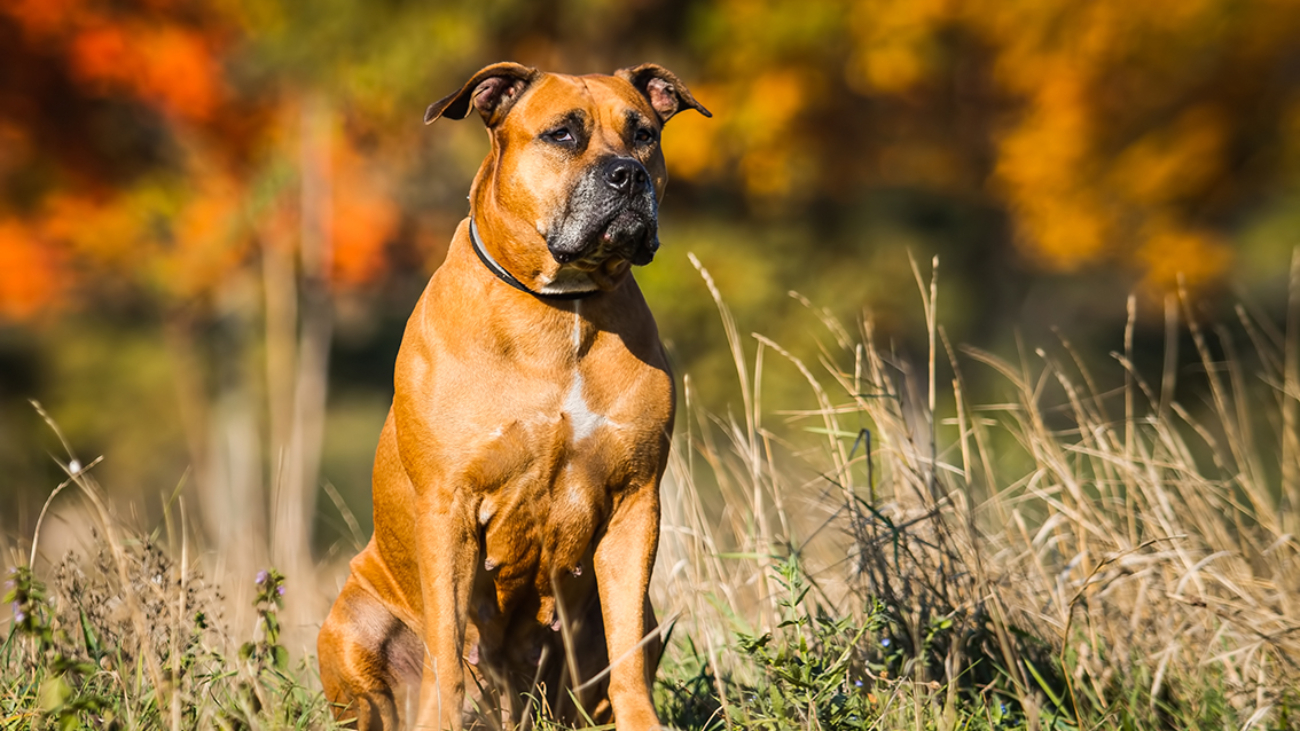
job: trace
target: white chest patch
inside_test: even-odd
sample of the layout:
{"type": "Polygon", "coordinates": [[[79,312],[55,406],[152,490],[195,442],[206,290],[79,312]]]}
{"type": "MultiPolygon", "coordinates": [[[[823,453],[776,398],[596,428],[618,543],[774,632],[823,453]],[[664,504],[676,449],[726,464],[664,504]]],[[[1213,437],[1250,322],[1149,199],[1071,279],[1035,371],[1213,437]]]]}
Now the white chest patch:
{"type": "Polygon", "coordinates": [[[573,383],[565,402],[564,409],[570,420],[573,430],[573,438],[575,442],[583,440],[589,436],[599,427],[607,422],[606,418],[590,410],[583,393],[583,380],[581,374],[575,372],[573,383]]]}
{"type": "MultiPolygon", "coordinates": [[[[577,442],[585,439],[608,420],[604,417],[593,412],[587,404],[583,390],[584,382],[580,371],[575,367],[573,383],[565,401],[564,410],[568,416],[573,428],[573,440],[577,442]]],[[[581,333],[580,302],[574,301],[574,312],[573,345],[576,359],[581,346],[581,333]]]]}

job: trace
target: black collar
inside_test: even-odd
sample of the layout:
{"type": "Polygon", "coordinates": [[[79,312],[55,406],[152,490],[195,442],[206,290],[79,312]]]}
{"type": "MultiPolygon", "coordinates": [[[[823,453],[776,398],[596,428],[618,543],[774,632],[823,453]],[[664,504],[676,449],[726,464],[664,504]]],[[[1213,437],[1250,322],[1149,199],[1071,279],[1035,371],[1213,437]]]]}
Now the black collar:
{"type": "Polygon", "coordinates": [[[522,283],[490,256],[483,243],[473,216],[470,216],[470,236],[474,251],[486,268],[502,281],[514,288],[543,300],[575,300],[584,298],[601,293],[599,289],[587,291],[566,292],[551,294],[542,293],[532,290],[522,283]]]}

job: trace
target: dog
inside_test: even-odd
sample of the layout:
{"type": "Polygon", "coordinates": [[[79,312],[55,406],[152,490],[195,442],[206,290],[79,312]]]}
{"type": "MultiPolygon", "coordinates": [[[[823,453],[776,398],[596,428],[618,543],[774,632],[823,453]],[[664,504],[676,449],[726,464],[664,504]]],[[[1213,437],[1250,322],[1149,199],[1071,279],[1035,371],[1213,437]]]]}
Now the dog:
{"type": "Polygon", "coordinates": [[[651,261],[659,246],[657,217],[667,178],[659,137],[666,121],[687,108],[712,117],[673,73],[652,63],[619,70],[613,75],[564,76],[513,63],[497,63],[475,73],[459,90],[427,108],[425,122],[480,113],[492,145],[470,188],[470,215],[458,226],[444,262],[433,275],[408,322],[396,362],[393,403],[382,430],[373,470],[374,536],[350,565],[350,574],[318,636],[321,681],[337,717],[363,729],[498,727],[525,726],[540,703],[562,719],[612,721],[625,731],[659,728],[650,690],[661,647],[648,590],[659,534],[659,483],[666,467],[674,415],[674,384],[655,323],[630,270],[651,261]]]}

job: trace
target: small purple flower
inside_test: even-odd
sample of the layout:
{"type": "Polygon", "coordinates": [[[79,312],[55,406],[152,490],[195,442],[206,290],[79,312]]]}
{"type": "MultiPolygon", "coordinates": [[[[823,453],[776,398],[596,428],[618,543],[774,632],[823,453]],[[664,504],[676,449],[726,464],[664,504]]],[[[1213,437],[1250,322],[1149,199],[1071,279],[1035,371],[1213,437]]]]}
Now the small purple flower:
{"type": "Polygon", "coordinates": [[[256,584],[260,586],[261,585],[265,584],[269,577],[267,570],[260,570],[256,576],[256,584]]]}
{"type": "Polygon", "coordinates": [[[277,592],[279,596],[283,597],[285,594],[285,587],[282,585],[277,587],[277,592]]]}
{"type": "Polygon", "coordinates": [[[861,688],[863,685],[863,681],[861,680],[857,680],[853,683],[856,687],[861,688]]]}
{"type": "Polygon", "coordinates": [[[18,602],[14,602],[12,606],[13,614],[15,622],[20,624],[24,622],[26,618],[26,614],[22,611],[18,602]]]}
{"type": "Polygon", "coordinates": [[[888,638],[882,638],[881,643],[883,646],[887,647],[891,644],[891,640],[888,638]]]}

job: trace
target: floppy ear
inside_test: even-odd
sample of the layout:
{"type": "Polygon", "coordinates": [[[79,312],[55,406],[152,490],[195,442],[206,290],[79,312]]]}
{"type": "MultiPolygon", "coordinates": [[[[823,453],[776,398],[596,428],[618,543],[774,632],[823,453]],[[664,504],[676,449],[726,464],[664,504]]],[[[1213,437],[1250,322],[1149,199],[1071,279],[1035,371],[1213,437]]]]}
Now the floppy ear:
{"type": "Polygon", "coordinates": [[[467,116],[471,104],[476,108],[489,127],[497,124],[522,93],[540,74],[537,69],[510,62],[502,62],[485,67],[471,77],[459,90],[429,106],[423,119],[426,125],[441,117],[461,119],[467,116]]]}
{"type": "Polygon", "coordinates": [[[614,75],[631,83],[649,102],[664,122],[685,108],[692,108],[707,117],[712,117],[711,113],[693,97],[688,88],[670,71],[656,64],[643,64],[638,66],[620,69],[614,75]]]}

